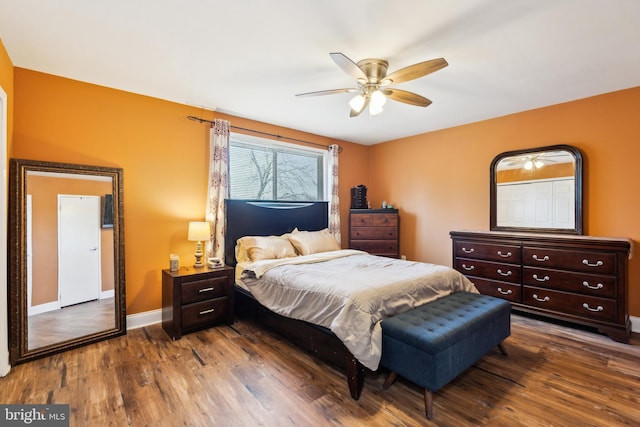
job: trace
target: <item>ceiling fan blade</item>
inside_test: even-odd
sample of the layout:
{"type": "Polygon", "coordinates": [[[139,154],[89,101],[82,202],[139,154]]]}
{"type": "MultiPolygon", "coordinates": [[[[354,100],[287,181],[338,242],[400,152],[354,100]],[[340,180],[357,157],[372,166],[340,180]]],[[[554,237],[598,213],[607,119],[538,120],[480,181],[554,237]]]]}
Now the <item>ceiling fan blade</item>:
{"type": "Polygon", "coordinates": [[[357,110],[351,109],[350,113],[350,117],[356,117],[360,115],[363,111],[365,111],[368,106],[370,102],[370,98],[368,97],[366,97],[362,107],[360,110],[357,110]]]}
{"type": "Polygon", "coordinates": [[[444,58],[438,58],[409,66],[396,71],[387,76],[383,80],[383,84],[399,83],[408,81],[422,77],[446,67],[448,64],[444,58]]]}
{"type": "Polygon", "coordinates": [[[432,101],[420,95],[410,92],[402,90],[394,89],[385,89],[383,92],[386,96],[393,100],[408,104],[417,106],[426,107],[432,103],[432,101]]]}
{"type": "Polygon", "coordinates": [[[327,95],[343,93],[350,93],[359,92],[359,89],[353,88],[344,88],[346,89],[341,89],[327,90],[310,92],[306,93],[297,94],[294,96],[316,96],[327,95]]]}
{"type": "Polygon", "coordinates": [[[334,62],[346,73],[358,81],[363,83],[367,83],[367,76],[361,68],[353,61],[343,54],[338,52],[329,53],[334,62]]]}

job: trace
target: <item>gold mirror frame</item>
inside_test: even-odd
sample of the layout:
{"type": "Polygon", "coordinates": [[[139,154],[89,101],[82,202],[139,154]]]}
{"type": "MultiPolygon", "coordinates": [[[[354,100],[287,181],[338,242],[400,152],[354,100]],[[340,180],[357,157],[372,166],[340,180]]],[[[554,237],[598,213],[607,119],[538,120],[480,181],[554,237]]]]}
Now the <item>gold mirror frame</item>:
{"type": "Polygon", "coordinates": [[[9,262],[10,364],[18,364],[110,338],[126,334],[125,278],[124,259],[123,187],[122,177],[123,171],[119,168],[82,165],[18,159],[11,159],[9,173],[9,262]],[[111,179],[113,207],[113,246],[114,318],[113,327],[35,348],[29,348],[28,343],[27,261],[26,216],[27,174],[68,174],[75,177],[83,176],[98,179],[111,179]]]}
{"type": "MultiPolygon", "coordinates": [[[[502,153],[495,157],[491,163],[490,170],[490,231],[499,231],[534,232],[540,233],[583,234],[583,207],[582,184],[582,156],[580,151],[575,147],[568,145],[554,145],[530,149],[511,151],[502,153]],[[573,226],[565,228],[543,227],[538,227],[534,225],[526,225],[521,227],[507,226],[499,223],[498,216],[498,202],[497,198],[498,176],[498,170],[501,163],[515,161],[519,159],[525,159],[534,160],[539,157],[543,157],[551,153],[562,153],[565,157],[573,159],[574,179],[573,206],[573,226]]],[[[534,182],[543,179],[534,179],[530,182],[534,182]]]]}

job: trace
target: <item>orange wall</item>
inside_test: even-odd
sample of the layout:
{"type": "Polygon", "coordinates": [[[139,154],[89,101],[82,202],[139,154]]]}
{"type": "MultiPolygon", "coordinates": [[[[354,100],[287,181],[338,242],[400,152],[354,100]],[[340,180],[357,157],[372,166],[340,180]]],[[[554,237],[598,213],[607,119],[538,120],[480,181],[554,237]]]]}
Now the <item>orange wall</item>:
{"type": "Polygon", "coordinates": [[[14,68],[2,41],[0,38],[0,85],[6,94],[7,96],[7,137],[8,151],[7,160],[9,157],[9,153],[11,152],[13,128],[13,112],[14,72],[14,68]]]}
{"type": "MultiPolygon", "coordinates": [[[[640,158],[640,124],[640,87],[608,94],[388,142],[371,147],[369,176],[371,201],[378,207],[383,198],[401,210],[401,252],[411,259],[451,265],[451,242],[448,234],[450,230],[489,230],[489,166],[495,156],[506,151],[560,144],[574,145],[582,151],[584,164],[584,230],[586,235],[630,238],[640,243],[640,194],[635,187],[640,180],[640,168],[637,163],[640,158]]],[[[640,255],[629,260],[629,308],[631,316],[640,316],[640,255]]]]}
{"type": "MultiPolygon", "coordinates": [[[[401,209],[401,251],[410,258],[451,265],[450,230],[469,229],[487,230],[489,222],[489,164],[500,152],[557,144],[570,144],[578,147],[584,154],[585,234],[599,236],[619,236],[640,240],[640,224],[634,219],[640,203],[636,192],[630,189],[638,180],[640,172],[634,161],[640,157],[640,123],[634,116],[640,106],[640,88],[636,88],[393,141],[369,147],[343,142],[187,106],[22,69],[14,68],[14,104],[13,157],[120,167],[124,168],[125,240],[128,315],[160,308],[160,269],[168,267],[168,253],[179,253],[183,263],[191,263],[194,247],[186,239],[187,221],[203,219],[207,168],[208,126],[185,119],[188,115],[229,119],[234,125],[326,144],[338,142],[344,149],[340,157],[340,194],[342,201],[343,247],[346,243],[350,188],[358,184],[367,184],[369,200],[377,207],[384,199],[401,209]]],[[[640,317],[640,256],[630,261],[630,314],[640,317]]]]}
{"type": "MultiPolygon", "coordinates": [[[[26,181],[26,194],[32,195],[32,242],[33,282],[32,305],[36,305],[58,301],[58,194],[103,196],[112,192],[112,183],[85,179],[75,179],[30,175],[26,181]]],[[[101,248],[101,290],[106,291],[114,289],[114,263],[113,228],[102,228],[100,232],[101,248]]]]}
{"type": "MultiPolygon", "coordinates": [[[[209,112],[192,107],[45,74],[16,67],[14,76],[15,104],[13,157],[123,168],[127,315],[161,308],[161,270],[168,267],[169,253],[179,253],[184,266],[193,262],[194,243],[186,241],[188,221],[204,219],[208,162],[209,126],[186,119],[190,115],[201,116],[206,119],[221,118],[229,119],[233,125],[325,144],[337,143],[344,148],[341,154],[340,196],[348,201],[351,187],[360,183],[368,168],[367,147],[317,136],[266,124],[209,112]]],[[[342,205],[343,232],[346,237],[348,202],[342,205]]]]}

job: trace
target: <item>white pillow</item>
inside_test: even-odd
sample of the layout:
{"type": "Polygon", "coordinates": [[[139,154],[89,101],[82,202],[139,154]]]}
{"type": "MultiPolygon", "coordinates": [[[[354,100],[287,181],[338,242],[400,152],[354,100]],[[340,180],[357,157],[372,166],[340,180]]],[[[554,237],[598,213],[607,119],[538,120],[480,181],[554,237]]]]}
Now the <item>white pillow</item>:
{"type": "Polygon", "coordinates": [[[283,236],[246,236],[238,239],[235,250],[237,262],[250,261],[256,261],[266,259],[277,259],[297,256],[295,249],[285,235],[283,236]]]}
{"type": "Polygon", "coordinates": [[[294,231],[287,236],[295,248],[300,255],[305,255],[322,252],[340,250],[341,248],[333,236],[329,233],[328,229],[317,231],[294,231]]]}

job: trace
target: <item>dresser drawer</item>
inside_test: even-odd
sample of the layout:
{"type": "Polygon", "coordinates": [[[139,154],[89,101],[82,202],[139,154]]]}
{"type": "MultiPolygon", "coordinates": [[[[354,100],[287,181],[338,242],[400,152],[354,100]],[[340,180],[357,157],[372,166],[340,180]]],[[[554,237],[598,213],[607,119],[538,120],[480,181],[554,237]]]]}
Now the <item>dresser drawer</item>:
{"type": "Polygon", "coordinates": [[[228,278],[226,274],[225,276],[211,277],[206,279],[183,282],[181,289],[182,305],[200,301],[207,300],[228,294],[227,285],[228,287],[228,278]]]}
{"type": "Polygon", "coordinates": [[[374,217],[374,227],[398,227],[398,214],[379,214],[374,217]]]}
{"type": "Polygon", "coordinates": [[[381,213],[374,214],[373,213],[369,214],[351,214],[351,227],[384,227],[382,226],[397,227],[398,225],[398,215],[395,213],[384,214],[386,213],[379,214],[381,213]]]}
{"type": "Polygon", "coordinates": [[[578,251],[532,247],[523,247],[523,264],[529,266],[566,269],[576,271],[580,271],[597,274],[616,274],[616,256],[612,253],[602,252],[578,251]]]}
{"type": "Polygon", "coordinates": [[[522,294],[521,291],[522,287],[518,284],[511,283],[480,278],[469,276],[468,279],[474,284],[481,294],[493,296],[508,300],[514,302],[520,302],[522,294]]]}
{"type": "Polygon", "coordinates": [[[351,240],[384,240],[386,239],[391,240],[397,240],[398,236],[398,227],[353,227],[351,230],[351,240]]]}
{"type": "Polygon", "coordinates": [[[505,262],[516,264],[521,264],[521,246],[512,245],[481,243],[469,241],[454,241],[454,250],[455,256],[459,257],[479,259],[491,261],[505,262]]]}
{"type": "Polygon", "coordinates": [[[229,306],[227,297],[222,297],[182,306],[182,328],[186,330],[212,324],[213,323],[226,317],[229,306]]]}
{"type": "Polygon", "coordinates": [[[616,294],[616,280],[615,276],[592,275],[591,274],[570,272],[557,270],[529,267],[524,267],[523,274],[523,284],[533,286],[542,287],[602,297],[614,298],[616,294]]]}
{"type": "Polygon", "coordinates": [[[503,263],[499,263],[465,258],[456,258],[454,268],[466,275],[473,276],[495,280],[516,283],[520,283],[521,279],[521,269],[519,265],[515,265],[503,263]]]}
{"type": "Polygon", "coordinates": [[[377,240],[351,240],[351,248],[364,251],[372,254],[376,254],[388,256],[397,257],[398,251],[398,245],[397,241],[377,240]]]}
{"type": "Polygon", "coordinates": [[[548,310],[571,314],[591,319],[616,320],[617,308],[615,300],[564,292],[557,291],[536,287],[524,286],[523,292],[523,303],[532,306],[542,308],[548,310]]]}

